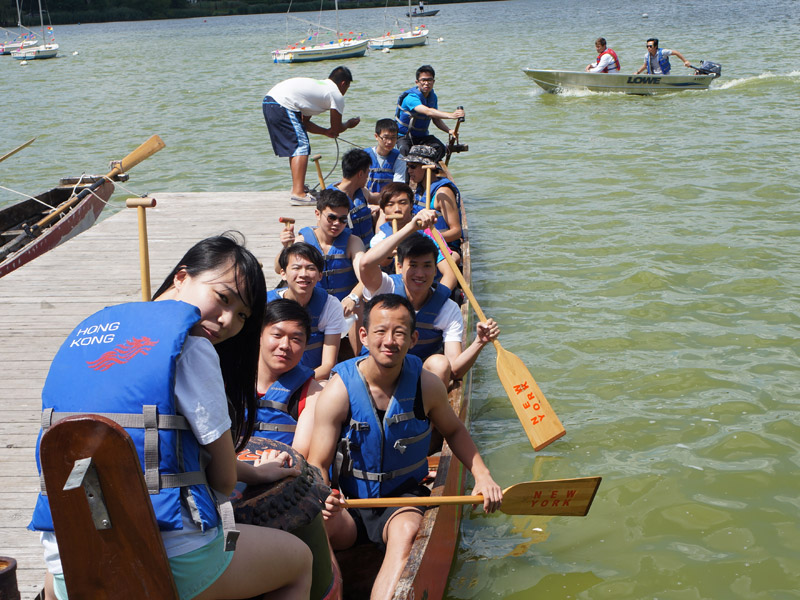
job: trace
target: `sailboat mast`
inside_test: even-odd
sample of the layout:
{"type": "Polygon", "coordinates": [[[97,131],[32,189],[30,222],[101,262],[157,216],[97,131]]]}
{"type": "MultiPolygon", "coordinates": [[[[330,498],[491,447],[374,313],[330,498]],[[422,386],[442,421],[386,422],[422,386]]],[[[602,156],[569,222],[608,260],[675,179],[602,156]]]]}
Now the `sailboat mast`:
{"type": "Polygon", "coordinates": [[[338,0],[335,0],[336,21],[337,39],[340,34],[339,16],[338,13],[338,0]]]}
{"type": "Polygon", "coordinates": [[[40,19],[42,32],[42,44],[46,44],[45,29],[44,31],[43,14],[42,9],[41,0],[39,0],[38,4],[39,4],[40,19]]]}
{"type": "Polygon", "coordinates": [[[408,8],[409,26],[412,32],[414,31],[413,26],[413,21],[411,5],[411,0],[408,0],[408,8]]]}

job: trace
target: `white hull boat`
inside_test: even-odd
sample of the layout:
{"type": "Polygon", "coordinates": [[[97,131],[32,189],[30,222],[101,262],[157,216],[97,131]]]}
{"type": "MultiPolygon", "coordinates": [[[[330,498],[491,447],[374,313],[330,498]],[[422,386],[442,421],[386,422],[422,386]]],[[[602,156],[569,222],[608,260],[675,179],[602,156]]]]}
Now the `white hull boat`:
{"type": "Polygon", "coordinates": [[[38,39],[28,39],[26,40],[22,40],[0,43],[0,55],[8,55],[15,51],[19,51],[39,44],[38,39]]]}
{"type": "Polygon", "coordinates": [[[351,39],[338,42],[308,46],[295,46],[280,50],[272,51],[273,63],[295,63],[348,58],[365,56],[368,44],[368,40],[351,39]]]}
{"type": "Polygon", "coordinates": [[[414,29],[416,31],[405,32],[397,34],[390,34],[377,38],[370,39],[368,44],[369,48],[377,50],[387,48],[391,49],[421,46],[427,43],[429,31],[423,27],[414,29]]]}
{"type": "Polygon", "coordinates": [[[542,70],[525,68],[524,73],[546,91],[555,93],[567,90],[589,90],[595,92],[620,92],[628,94],[648,95],[689,90],[707,90],[710,84],[718,75],[712,74],[668,75],[608,73],[592,73],[581,71],[542,70]]]}
{"type": "Polygon", "coordinates": [[[11,52],[12,58],[19,60],[27,60],[52,58],[56,57],[58,53],[59,45],[53,43],[34,46],[11,52]]]}

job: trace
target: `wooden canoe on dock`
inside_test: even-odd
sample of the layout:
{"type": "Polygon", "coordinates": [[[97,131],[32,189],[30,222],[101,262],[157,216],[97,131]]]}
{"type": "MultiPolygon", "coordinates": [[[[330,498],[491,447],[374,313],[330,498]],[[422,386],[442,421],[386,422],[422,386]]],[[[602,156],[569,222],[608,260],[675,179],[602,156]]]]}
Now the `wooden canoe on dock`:
{"type": "Polygon", "coordinates": [[[37,196],[0,209],[0,278],[5,275],[91,227],[96,221],[114,190],[114,185],[102,177],[84,177],[76,186],[77,180],[65,179],[56,187],[37,196]],[[52,222],[39,229],[38,224],[52,214],[52,222]],[[80,199],[66,209],[62,208],[76,196],[80,199]]]}
{"type": "MultiPolygon", "coordinates": [[[[411,550],[410,556],[395,590],[393,600],[412,600],[416,599],[441,600],[447,587],[448,576],[456,550],[463,507],[454,505],[444,505],[427,510],[411,550]]],[[[384,555],[371,544],[362,544],[337,554],[343,578],[345,600],[361,600],[369,597],[373,582],[384,555]]],[[[437,471],[432,486],[432,496],[464,495],[467,473],[464,466],[453,454],[445,441],[441,452],[429,458],[429,466],[437,471]]],[[[449,401],[454,411],[467,426],[472,382],[471,368],[462,380],[457,382],[449,394],[449,401]]],[[[466,201],[462,198],[461,214],[463,235],[462,254],[462,272],[466,281],[471,283],[471,271],[469,233],[464,205],[466,201]]],[[[470,308],[466,300],[461,307],[464,324],[464,348],[469,344],[468,338],[474,327],[469,326],[470,308]]]]}

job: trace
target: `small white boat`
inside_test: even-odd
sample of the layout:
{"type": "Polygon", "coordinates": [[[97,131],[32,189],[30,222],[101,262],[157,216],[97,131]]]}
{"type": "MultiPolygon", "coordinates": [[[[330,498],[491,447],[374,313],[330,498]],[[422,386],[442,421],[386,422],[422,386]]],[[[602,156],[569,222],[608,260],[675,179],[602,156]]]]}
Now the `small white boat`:
{"type": "Polygon", "coordinates": [[[26,39],[22,40],[15,40],[3,43],[0,43],[0,55],[9,55],[13,52],[28,48],[39,44],[38,39],[26,39]]]}
{"type": "Polygon", "coordinates": [[[613,73],[593,73],[585,72],[531,69],[525,68],[523,72],[546,91],[557,93],[566,90],[589,90],[595,92],[620,92],[628,94],[646,95],[689,90],[707,90],[710,84],[718,75],[714,73],[682,75],[633,74],[613,73]]]}
{"type": "Polygon", "coordinates": [[[382,49],[387,48],[391,49],[412,47],[415,46],[421,46],[427,43],[429,32],[423,25],[419,27],[415,27],[414,31],[402,32],[398,34],[387,33],[387,35],[370,39],[368,45],[369,49],[382,49]]]}
{"type": "Polygon", "coordinates": [[[293,63],[348,58],[365,56],[368,44],[368,39],[351,39],[307,46],[298,44],[281,50],[272,51],[273,63],[293,63]]]}
{"type": "Polygon", "coordinates": [[[50,44],[42,44],[37,46],[33,46],[10,52],[12,57],[13,58],[19,60],[27,60],[53,58],[57,56],[59,48],[59,44],[52,43],[50,44]]]}

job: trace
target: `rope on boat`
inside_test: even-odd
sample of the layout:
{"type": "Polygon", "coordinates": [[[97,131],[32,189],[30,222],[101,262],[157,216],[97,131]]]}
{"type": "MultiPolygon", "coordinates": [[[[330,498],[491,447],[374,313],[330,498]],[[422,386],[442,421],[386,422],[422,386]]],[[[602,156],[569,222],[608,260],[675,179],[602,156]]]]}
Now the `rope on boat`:
{"type": "Polygon", "coordinates": [[[0,185],[0,189],[22,196],[28,199],[36,201],[50,209],[54,208],[52,206],[37,198],[26,193],[17,191],[7,187],[0,185]]]}

